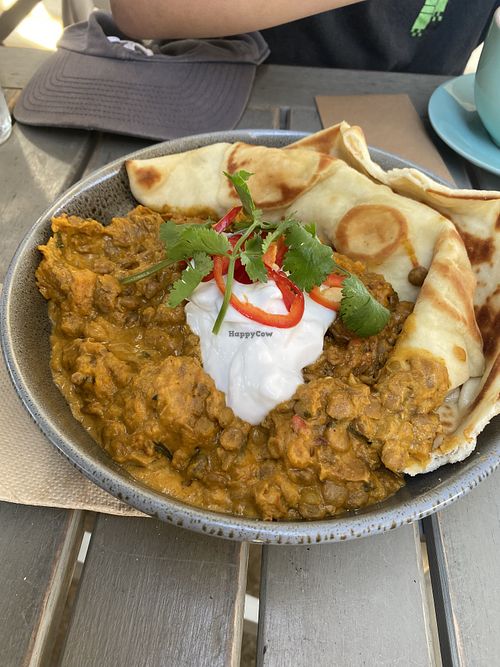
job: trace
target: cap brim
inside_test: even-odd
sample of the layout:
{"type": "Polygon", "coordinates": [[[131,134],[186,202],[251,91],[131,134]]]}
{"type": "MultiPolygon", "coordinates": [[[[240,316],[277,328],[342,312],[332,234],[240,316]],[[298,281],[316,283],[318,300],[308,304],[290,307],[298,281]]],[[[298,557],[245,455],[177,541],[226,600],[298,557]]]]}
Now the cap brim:
{"type": "Polygon", "coordinates": [[[252,64],[199,62],[186,63],[119,60],[90,56],[61,49],[51,56],[38,70],[25,88],[14,110],[14,117],[18,122],[35,125],[92,129],[160,140],[170,139],[193,134],[234,128],[246,107],[255,75],[256,66],[252,64]]]}

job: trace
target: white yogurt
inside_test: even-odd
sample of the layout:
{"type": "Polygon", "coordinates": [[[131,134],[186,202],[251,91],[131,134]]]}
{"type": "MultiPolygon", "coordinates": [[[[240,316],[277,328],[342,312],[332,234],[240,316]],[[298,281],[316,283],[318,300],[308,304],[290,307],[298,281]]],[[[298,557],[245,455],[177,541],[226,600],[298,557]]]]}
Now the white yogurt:
{"type": "MultiPolygon", "coordinates": [[[[187,321],[192,330],[199,336],[204,369],[213,379],[217,388],[226,394],[226,403],[239,417],[252,424],[258,424],[279,403],[289,399],[303,381],[302,369],[316,360],[322,352],[324,335],[336,316],[335,312],[316,303],[306,294],[304,314],[300,322],[294,327],[282,329],[256,323],[243,316],[230,305],[218,334],[214,336],[212,329],[223,300],[215,280],[198,285],[185,308],[187,321]]],[[[281,294],[273,281],[245,285],[235,282],[233,292],[242,301],[246,300],[268,312],[279,314],[287,313],[281,294]]]]}

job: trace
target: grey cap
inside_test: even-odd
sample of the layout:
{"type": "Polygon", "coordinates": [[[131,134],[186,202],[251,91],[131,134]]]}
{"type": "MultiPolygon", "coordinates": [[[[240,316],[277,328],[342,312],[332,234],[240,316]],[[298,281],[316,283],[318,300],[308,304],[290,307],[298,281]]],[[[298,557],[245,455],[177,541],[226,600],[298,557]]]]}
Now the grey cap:
{"type": "Polygon", "coordinates": [[[193,134],[234,128],[243,113],[253,84],[256,68],[270,54],[267,45],[260,33],[251,33],[224,39],[198,40],[194,39],[174,40],[159,43],[139,44],[130,41],[118,28],[109,14],[98,11],[91,13],[88,21],[72,25],[65,30],[58,44],[58,49],[38,70],[25,88],[14,110],[14,116],[18,122],[34,125],[93,129],[161,140],[193,134]]]}

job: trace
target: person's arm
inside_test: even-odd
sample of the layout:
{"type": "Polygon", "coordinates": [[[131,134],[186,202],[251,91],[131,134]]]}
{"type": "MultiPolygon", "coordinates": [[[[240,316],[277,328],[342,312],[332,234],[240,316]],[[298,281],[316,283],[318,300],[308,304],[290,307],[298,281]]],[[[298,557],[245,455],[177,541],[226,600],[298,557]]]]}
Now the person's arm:
{"type": "Polygon", "coordinates": [[[111,7],[114,18],[119,28],[127,35],[136,39],[159,38],[198,38],[217,37],[238,34],[268,28],[335,8],[356,3],[362,0],[111,0],[111,7]]]}

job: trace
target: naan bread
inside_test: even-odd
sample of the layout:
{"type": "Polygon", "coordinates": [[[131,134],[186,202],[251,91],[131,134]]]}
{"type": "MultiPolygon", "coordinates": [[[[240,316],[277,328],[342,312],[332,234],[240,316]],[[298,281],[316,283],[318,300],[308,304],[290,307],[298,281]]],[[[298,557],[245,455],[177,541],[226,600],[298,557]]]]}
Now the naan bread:
{"type": "Polygon", "coordinates": [[[500,193],[456,190],[440,185],[415,169],[397,169],[386,172],[372,161],[361,129],[342,123],[281,149],[237,143],[220,143],[180,154],[147,160],[129,160],[126,165],[132,192],[139,202],[156,210],[180,210],[207,209],[220,216],[240,201],[223,173],[243,169],[254,173],[250,185],[256,203],[273,220],[292,213],[305,222],[315,222],[319,236],[342,253],[364,262],[369,269],[383,274],[402,299],[415,301],[414,312],[407,320],[390,358],[405,362],[416,354],[429,354],[445,363],[449,380],[449,397],[438,412],[447,432],[440,439],[426,464],[410,460],[404,472],[415,474],[432,470],[447,462],[462,460],[474,449],[477,435],[499,410],[498,398],[500,385],[497,336],[499,305],[499,268],[498,229],[500,217],[500,193]],[[421,288],[408,280],[411,271],[428,272],[421,288]]]}
{"type": "MultiPolygon", "coordinates": [[[[368,176],[375,182],[389,186],[394,192],[427,205],[440,213],[453,223],[466,249],[476,284],[471,298],[476,321],[483,339],[484,369],[480,376],[471,375],[470,379],[460,384],[458,389],[441,409],[441,420],[448,423],[449,432],[432,455],[431,460],[424,470],[416,464],[404,471],[415,474],[432,470],[446,463],[463,460],[474,450],[477,436],[500,410],[500,344],[499,340],[500,322],[500,192],[479,190],[462,190],[446,187],[414,168],[394,169],[386,172],[372,160],[361,128],[341,123],[293,144],[287,148],[306,148],[341,158],[358,171],[368,176]]],[[[459,272],[455,279],[455,287],[461,289],[467,276],[461,276],[459,272]]],[[[427,289],[427,278],[420,294],[424,296],[427,289]]],[[[436,286],[442,292],[443,282],[439,281],[436,286]]],[[[417,299],[416,310],[421,299],[417,299]]]]}

